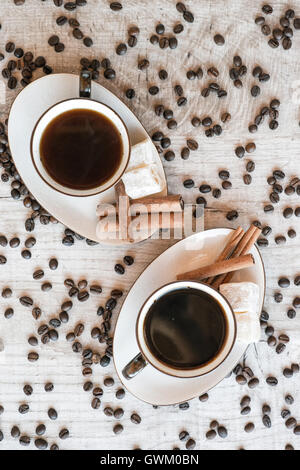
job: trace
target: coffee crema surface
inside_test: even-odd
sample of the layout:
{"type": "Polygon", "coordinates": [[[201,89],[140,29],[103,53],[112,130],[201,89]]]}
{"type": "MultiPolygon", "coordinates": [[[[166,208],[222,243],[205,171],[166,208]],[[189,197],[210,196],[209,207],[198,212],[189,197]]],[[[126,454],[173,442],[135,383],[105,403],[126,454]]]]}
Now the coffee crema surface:
{"type": "Polygon", "coordinates": [[[123,150],[123,145],[120,133],[114,123],[105,116],[96,111],[85,109],[74,109],[61,114],[51,121],[45,129],[40,142],[40,153],[41,161],[46,171],[58,184],[72,189],[81,190],[93,189],[105,183],[112,178],[119,168],[122,160],[123,150]]]}
{"type": "Polygon", "coordinates": [[[157,300],[150,309],[145,320],[144,334],[147,345],[154,356],[162,362],[172,367],[180,369],[190,369],[202,366],[213,360],[221,350],[226,338],[228,325],[224,312],[219,302],[205,292],[190,288],[184,288],[168,293],[157,300]]]}

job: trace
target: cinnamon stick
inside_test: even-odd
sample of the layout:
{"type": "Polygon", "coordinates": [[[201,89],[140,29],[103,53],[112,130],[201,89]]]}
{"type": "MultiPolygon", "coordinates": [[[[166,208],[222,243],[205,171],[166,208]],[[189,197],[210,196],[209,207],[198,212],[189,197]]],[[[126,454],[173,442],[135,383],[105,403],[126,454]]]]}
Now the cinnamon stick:
{"type": "Polygon", "coordinates": [[[183,199],[181,195],[167,195],[169,196],[156,197],[150,196],[143,198],[136,199],[131,201],[131,215],[135,215],[138,213],[148,213],[153,212],[157,213],[164,212],[182,212],[184,208],[184,203],[183,199]]]}
{"type": "MultiPolygon", "coordinates": [[[[239,227],[232,233],[231,233],[228,241],[224,249],[219,256],[216,261],[217,262],[225,260],[230,258],[235,249],[245,233],[243,229],[239,227]]],[[[214,278],[215,277],[211,277],[207,279],[207,283],[210,284],[213,282],[214,278]]]]}
{"type": "MultiPolygon", "coordinates": [[[[234,258],[247,254],[252,248],[261,234],[261,229],[260,229],[253,225],[249,229],[245,234],[235,250],[232,255],[233,259],[234,258]]],[[[212,286],[218,289],[221,284],[230,282],[232,275],[228,274],[220,276],[212,282],[212,286]]]]}
{"type": "MultiPolygon", "coordinates": [[[[177,212],[182,212],[184,208],[184,202],[181,195],[167,195],[169,196],[156,197],[150,196],[130,201],[130,213],[133,217],[139,213],[142,214],[146,213],[177,212]]],[[[100,203],[96,212],[99,217],[103,217],[103,211],[102,206],[100,203]]],[[[115,203],[111,208],[111,215],[114,207],[118,213],[118,208],[115,203]]]]}
{"type": "MultiPolygon", "coordinates": [[[[143,232],[149,233],[149,237],[153,233],[160,229],[182,229],[184,225],[184,219],[183,214],[177,213],[166,214],[160,213],[162,214],[145,214],[129,218],[128,233],[129,239],[134,239],[134,233],[139,234],[143,232]]],[[[98,234],[103,239],[102,234],[119,233],[121,228],[119,217],[108,217],[105,219],[101,219],[98,224],[97,229],[98,234]]]]}
{"type": "Polygon", "coordinates": [[[121,179],[115,186],[115,191],[117,200],[117,204],[119,217],[119,233],[120,239],[124,240],[128,240],[129,237],[128,232],[130,220],[130,201],[129,197],[126,192],[125,185],[121,179]]]}
{"type": "Polygon", "coordinates": [[[177,276],[177,280],[203,280],[208,278],[212,276],[217,276],[223,274],[234,272],[240,270],[251,267],[255,263],[253,256],[250,254],[230,259],[217,262],[210,265],[204,266],[195,270],[181,274],[177,276]]]}

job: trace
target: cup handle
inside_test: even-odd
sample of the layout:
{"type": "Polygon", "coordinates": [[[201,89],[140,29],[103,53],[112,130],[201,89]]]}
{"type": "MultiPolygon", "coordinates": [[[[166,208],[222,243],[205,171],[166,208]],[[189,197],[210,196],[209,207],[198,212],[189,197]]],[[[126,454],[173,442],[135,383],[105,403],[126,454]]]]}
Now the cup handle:
{"type": "Polygon", "coordinates": [[[92,74],[90,71],[84,70],[80,72],[80,81],[79,96],[82,98],[89,98],[91,97],[92,79],[92,74]]]}
{"type": "Polygon", "coordinates": [[[147,362],[141,353],[139,353],[136,357],[131,360],[122,371],[123,376],[128,380],[130,380],[136,376],[139,373],[147,366],[147,362]]]}

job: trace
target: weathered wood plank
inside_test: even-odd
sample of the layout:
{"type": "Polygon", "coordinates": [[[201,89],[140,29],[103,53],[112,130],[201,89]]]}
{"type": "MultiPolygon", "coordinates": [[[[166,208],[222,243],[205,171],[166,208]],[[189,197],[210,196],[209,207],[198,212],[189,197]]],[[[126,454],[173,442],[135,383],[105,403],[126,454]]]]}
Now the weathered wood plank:
{"type": "MultiPolygon", "coordinates": [[[[0,249],[8,258],[8,264],[0,269],[0,287],[10,286],[14,293],[12,299],[1,299],[0,336],[5,342],[5,352],[0,353],[0,402],[6,410],[0,417],[0,427],[6,436],[0,448],[19,449],[20,445],[9,436],[12,424],[18,424],[23,432],[33,436],[37,423],[45,421],[49,443],[58,441],[58,432],[64,425],[70,429],[71,437],[60,446],[69,449],[131,449],[138,446],[144,449],[169,449],[179,445],[178,433],[186,428],[200,449],[283,449],[288,442],[299,448],[299,438],[286,429],[280,414],[286,393],[292,394],[296,400],[290,411],[299,420],[300,380],[287,380],[282,375],[282,368],[299,359],[300,328],[298,320],[287,320],[286,312],[300,289],[293,286],[284,294],[284,302],[278,306],[273,300],[279,276],[286,275],[292,280],[299,271],[299,236],[282,247],[276,247],[273,238],[293,227],[300,233],[299,219],[285,220],[279,215],[287,205],[300,206],[299,198],[285,196],[273,216],[263,214],[263,205],[268,202],[269,189],[265,178],[277,167],[286,171],[287,179],[299,173],[299,104],[292,93],[300,76],[299,50],[300,34],[296,31],[292,49],[288,51],[270,49],[254,22],[255,15],[259,13],[262,2],[186,1],[196,17],[193,25],[184,22],[185,31],[178,37],[179,49],[162,51],[149,43],[149,38],[159,20],[165,24],[168,35],[172,34],[172,26],[183,19],[175,9],[175,0],[125,1],[123,11],[116,14],[110,10],[108,1],[88,0],[88,5],[66,16],[78,18],[82,31],[93,38],[94,46],[89,49],[74,39],[68,26],[58,27],[54,20],[66,10],[54,7],[51,1],[26,0],[24,7],[15,7],[12,1],[2,2],[0,13],[0,52],[9,39],[37,55],[44,55],[55,72],[79,72],[79,57],[100,58],[109,57],[118,74],[116,80],[108,83],[100,73],[99,81],[126,102],[124,91],[129,87],[134,87],[138,96],[128,104],[141,120],[150,134],[159,128],[171,137],[176,160],[164,163],[171,193],[183,192],[186,201],[194,202],[199,193],[197,187],[205,182],[220,188],[219,170],[225,168],[230,171],[233,189],[224,193],[218,201],[207,195],[206,227],[245,225],[256,219],[273,227],[269,248],[262,250],[268,278],[266,306],[277,335],[285,331],[291,338],[291,344],[280,358],[263,341],[247,351],[247,363],[262,382],[254,392],[237,385],[233,377],[226,379],[209,393],[210,399],[206,404],[193,399],[187,412],[174,407],[156,410],[128,395],[120,403],[113,395],[120,384],[111,364],[106,370],[96,365],[93,382],[102,386],[104,377],[112,374],[117,383],[112,390],[105,390],[100,411],[91,410],[91,394],[83,392],[80,358],[74,355],[64,337],[81,320],[86,326],[83,342],[101,350],[90,337],[90,328],[97,324],[96,307],[107,299],[112,288],[122,288],[126,293],[146,266],[169,246],[171,242],[147,241],[129,251],[135,256],[135,264],[126,270],[125,278],[115,275],[113,267],[128,252],[126,248],[87,247],[84,241],[69,249],[61,245],[62,225],[36,226],[37,245],[32,249],[32,260],[22,260],[20,253],[27,235],[24,226],[27,210],[9,197],[9,185],[0,184],[0,233],[21,238],[21,246],[15,249],[0,249]],[[29,364],[25,357],[30,349],[26,339],[35,331],[36,324],[29,310],[19,305],[18,296],[28,293],[43,310],[42,323],[56,314],[67,293],[62,281],[67,277],[99,282],[104,288],[101,297],[92,296],[86,304],[78,305],[72,310],[70,323],[60,328],[60,341],[38,348],[41,356],[36,365],[29,364]],[[220,69],[218,81],[229,93],[223,101],[212,96],[205,100],[201,95],[201,89],[212,80],[205,75],[201,81],[187,82],[186,71],[202,66],[205,71],[212,64],[220,69]],[[248,126],[262,106],[275,96],[281,100],[279,129],[272,133],[265,123],[255,136],[248,134],[248,126]],[[210,116],[219,124],[221,113],[226,110],[232,114],[232,121],[225,127],[221,137],[206,139],[202,128],[194,129],[189,122],[193,116],[210,116]],[[249,71],[242,90],[235,89],[230,82],[228,72],[234,54],[240,54],[249,71]],[[127,40],[127,29],[130,24],[138,24],[141,30],[137,48],[128,50],[127,56],[117,57],[114,51],[117,44],[127,40]],[[271,76],[270,82],[261,85],[262,94],[257,100],[250,97],[250,89],[255,81],[251,74],[252,68],[259,63],[271,76]],[[102,410],[106,405],[121,406],[125,409],[124,432],[118,436],[113,436],[114,419],[105,417],[102,410]],[[168,131],[166,124],[154,115],[153,106],[160,102],[173,110],[179,125],[177,131],[168,131]],[[228,439],[206,442],[205,434],[213,418],[228,428],[228,439]],[[32,273],[38,266],[45,270],[45,279],[53,283],[53,294],[40,292],[41,281],[33,281],[32,273]],[[234,153],[235,146],[255,140],[257,151],[239,162],[234,153]],[[199,149],[185,162],[179,156],[187,137],[195,137],[199,143],[199,149]],[[245,161],[252,157],[257,166],[251,187],[244,186],[245,161]],[[272,429],[266,430],[261,422],[261,407],[265,402],[272,407],[272,429]],[[183,86],[189,106],[177,108],[173,88],[178,82],[183,86]],[[46,41],[55,32],[66,45],[64,54],[56,54],[46,41]],[[240,416],[239,400],[246,394],[252,397],[252,413],[247,417],[240,416]],[[144,56],[150,60],[151,66],[147,73],[138,71],[136,62],[144,56]],[[234,225],[226,220],[226,212],[236,207],[241,215],[234,225]],[[279,377],[279,385],[275,390],[264,383],[269,374],[279,377]],[[47,268],[50,256],[57,256],[60,264],[57,271],[52,272],[47,268]],[[53,405],[60,415],[56,422],[49,422],[46,411],[53,405]],[[192,190],[184,190],[182,183],[186,177],[193,177],[197,186],[192,190]],[[225,35],[226,43],[224,47],[215,46],[213,36],[217,32],[225,35]],[[31,413],[21,416],[17,408],[24,400],[30,404],[31,413]],[[130,415],[134,410],[142,416],[142,424],[138,427],[130,422],[130,415]],[[34,390],[32,397],[25,397],[22,388],[25,383],[32,383],[34,390]],[[255,433],[248,435],[242,430],[249,420],[256,424],[255,433]],[[16,315],[7,321],[2,314],[7,306],[13,306],[16,315]],[[160,94],[151,98],[146,89],[153,84],[160,86],[160,94]],[[162,67],[168,71],[170,80],[161,83],[157,73],[162,67]],[[46,381],[53,381],[56,389],[48,395],[42,390],[46,381]]],[[[5,118],[17,91],[5,92],[0,88],[0,119],[5,118]]],[[[266,20],[274,27],[288,6],[284,0],[272,1],[275,13],[266,20]]]]}

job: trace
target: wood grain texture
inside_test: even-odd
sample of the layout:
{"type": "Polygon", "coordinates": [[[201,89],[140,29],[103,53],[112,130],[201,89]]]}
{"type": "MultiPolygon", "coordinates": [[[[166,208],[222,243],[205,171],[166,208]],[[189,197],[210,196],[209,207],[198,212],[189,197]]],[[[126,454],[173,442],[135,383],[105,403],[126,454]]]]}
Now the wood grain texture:
{"type": "MultiPolygon", "coordinates": [[[[56,442],[64,449],[167,449],[179,446],[178,433],[185,428],[197,442],[197,449],[283,449],[288,442],[300,449],[299,438],[286,428],[280,414],[285,405],[284,398],[288,392],[294,396],[295,404],[290,407],[292,414],[300,421],[299,407],[300,395],[299,375],[289,380],[282,376],[283,368],[299,361],[300,341],[299,312],[296,320],[289,320],[285,314],[300,289],[292,285],[284,294],[284,302],[278,306],[273,300],[279,277],[284,275],[292,280],[299,273],[300,219],[284,220],[281,214],[285,206],[298,207],[300,198],[283,196],[273,215],[265,215],[263,209],[270,191],[265,180],[276,167],[284,170],[288,179],[299,174],[299,106],[292,89],[299,87],[300,65],[299,61],[300,33],[296,31],[292,50],[271,50],[254,21],[261,8],[261,1],[186,0],[186,4],[196,16],[194,24],[185,23],[175,7],[176,0],[124,0],[122,12],[111,12],[108,0],[88,0],[88,5],[71,14],[53,5],[52,1],[28,0],[18,8],[10,1],[0,1],[0,52],[9,39],[37,55],[44,55],[54,71],[78,73],[80,57],[99,58],[109,57],[117,73],[116,81],[107,82],[100,73],[99,81],[125,101],[141,120],[150,134],[159,129],[170,136],[176,160],[164,163],[170,194],[183,193],[186,202],[194,202],[199,193],[198,186],[204,182],[220,188],[219,170],[225,168],[231,172],[232,190],[224,192],[218,201],[207,195],[208,206],[205,217],[206,228],[247,226],[254,219],[273,228],[269,247],[262,252],[267,272],[267,292],[265,307],[277,334],[287,333],[292,341],[280,357],[267,345],[264,333],[260,343],[249,348],[246,354],[246,362],[260,380],[260,386],[254,391],[236,384],[233,376],[226,379],[209,393],[209,402],[192,401],[187,412],[171,407],[156,410],[127,394],[124,400],[118,401],[113,394],[120,385],[112,365],[105,369],[94,366],[93,382],[102,386],[104,377],[113,375],[117,385],[105,392],[100,410],[94,411],[90,406],[91,394],[83,391],[80,358],[74,354],[64,337],[81,320],[86,326],[83,343],[101,351],[101,346],[90,338],[90,328],[100,323],[95,311],[108,297],[112,288],[122,288],[127,293],[135,280],[151,261],[172,243],[167,241],[147,241],[130,250],[136,263],[126,270],[126,276],[120,277],[114,271],[114,264],[128,254],[127,248],[88,247],[84,242],[77,242],[74,247],[66,248],[61,243],[62,225],[37,226],[35,234],[38,241],[32,252],[32,259],[26,262],[19,253],[28,235],[23,227],[27,212],[21,202],[14,202],[9,195],[9,185],[0,184],[0,232],[9,237],[16,235],[22,240],[19,248],[0,250],[9,260],[0,270],[0,287],[10,286],[14,291],[11,299],[0,299],[0,335],[5,345],[5,351],[0,353],[0,403],[6,409],[0,417],[0,428],[6,437],[0,444],[0,449],[19,449],[20,445],[10,437],[10,428],[16,424],[33,438],[36,425],[41,422],[46,423],[48,443],[56,442]],[[43,310],[41,324],[59,312],[60,304],[68,295],[62,281],[67,277],[99,282],[103,287],[103,294],[73,308],[70,323],[60,328],[59,342],[37,347],[41,359],[34,365],[25,359],[30,349],[26,339],[35,331],[37,325],[28,309],[21,306],[17,297],[28,293],[43,310]],[[190,82],[186,78],[186,71],[202,66],[205,71],[212,64],[220,69],[218,81],[228,92],[228,97],[219,101],[214,95],[205,100],[200,91],[210,80],[205,73],[203,80],[190,82]],[[271,133],[266,122],[255,136],[249,135],[248,126],[260,108],[276,96],[281,101],[279,129],[271,133]],[[179,49],[162,51],[148,42],[157,22],[163,22],[169,36],[175,24],[182,21],[186,30],[178,36],[179,49]],[[193,116],[210,116],[219,124],[222,111],[229,111],[233,116],[220,138],[206,139],[202,128],[194,129],[189,122],[193,116]],[[59,28],[54,20],[61,14],[78,18],[82,31],[93,38],[94,44],[90,50],[74,38],[68,25],[59,28]],[[249,71],[242,90],[234,89],[227,74],[235,54],[240,54],[249,71]],[[126,42],[128,26],[136,23],[141,31],[137,47],[129,50],[125,57],[116,57],[115,48],[121,42],[126,42]],[[254,100],[250,95],[250,89],[255,81],[251,74],[252,68],[258,64],[271,75],[270,82],[261,85],[262,95],[254,100]],[[103,408],[107,405],[124,407],[124,432],[116,437],[112,430],[115,420],[104,416],[103,408]],[[165,123],[155,116],[153,108],[158,102],[173,110],[179,125],[177,131],[168,131],[165,123]],[[213,418],[228,428],[228,438],[206,441],[205,435],[213,418]],[[189,136],[199,141],[199,148],[186,162],[180,158],[180,151],[189,136]],[[234,154],[235,147],[253,140],[257,145],[256,152],[239,161],[234,154]],[[45,270],[45,280],[52,281],[53,289],[50,293],[41,292],[41,281],[33,281],[32,272],[39,267],[45,270]],[[298,232],[297,238],[280,247],[275,245],[274,236],[286,233],[291,226],[298,232]],[[261,407],[265,402],[272,407],[272,429],[265,429],[261,421],[261,407]],[[177,108],[173,87],[179,83],[183,86],[189,106],[177,108]],[[256,162],[252,186],[244,186],[245,162],[250,158],[256,162]],[[62,54],[56,54],[47,42],[50,35],[56,33],[67,48],[62,54]],[[240,399],[247,394],[252,397],[250,417],[240,416],[240,399]],[[226,220],[226,212],[233,207],[239,211],[239,218],[234,224],[226,220]],[[70,430],[71,438],[59,443],[58,431],[66,425],[70,430]],[[147,72],[137,70],[138,60],[148,57],[151,65],[147,72]],[[226,42],[224,47],[217,47],[212,39],[215,33],[224,34],[226,42]],[[58,410],[58,421],[50,422],[46,412],[51,405],[58,410]],[[53,273],[47,266],[52,255],[59,259],[59,269],[53,273]],[[278,377],[279,385],[272,389],[264,381],[270,374],[278,377]],[[32,397],[25,397],[22,389],[25,383],[32,383],[34,390],[32,397]],[[31,412],[22,416],[17,411],[22,402],[29,402],[31,412]],[[168,71],[170,80],[161,83],[157,73],[162,67],[168,71]],[[130,103],[123,92],[129,87],[135,88],[137,95],[130,103]],[[189,176],[195,180],[195,189],[185,190],[182,183],[189,176]],[[138,426],[131,423],[129,415],[138,411],[143,422],[138,426]],[[146,90],[153,84],[160,86],[160,94],[152,98],[146,90]],[[15,309],[14,317],[7,321],[2,314],[8,305],[15,309]],[[250,421],[255,423],[256,431],[249,435],[244,432],[244,425],[250,421]],[[45,393],[43,387],[47,381],[53,381],[55,389],[52,393],[45,393]]],[[[271,1],[275,13],[266,19],[273,28],[286,8],[294,6],[298,16],[300,12],[299,2],[271,1]]],[[[0,78],[0,118],[5,120],[10,106],[18,91],[5,91],[0,78]]],[[[115,323],[118,309],[112,318],[115,323]]]]}

